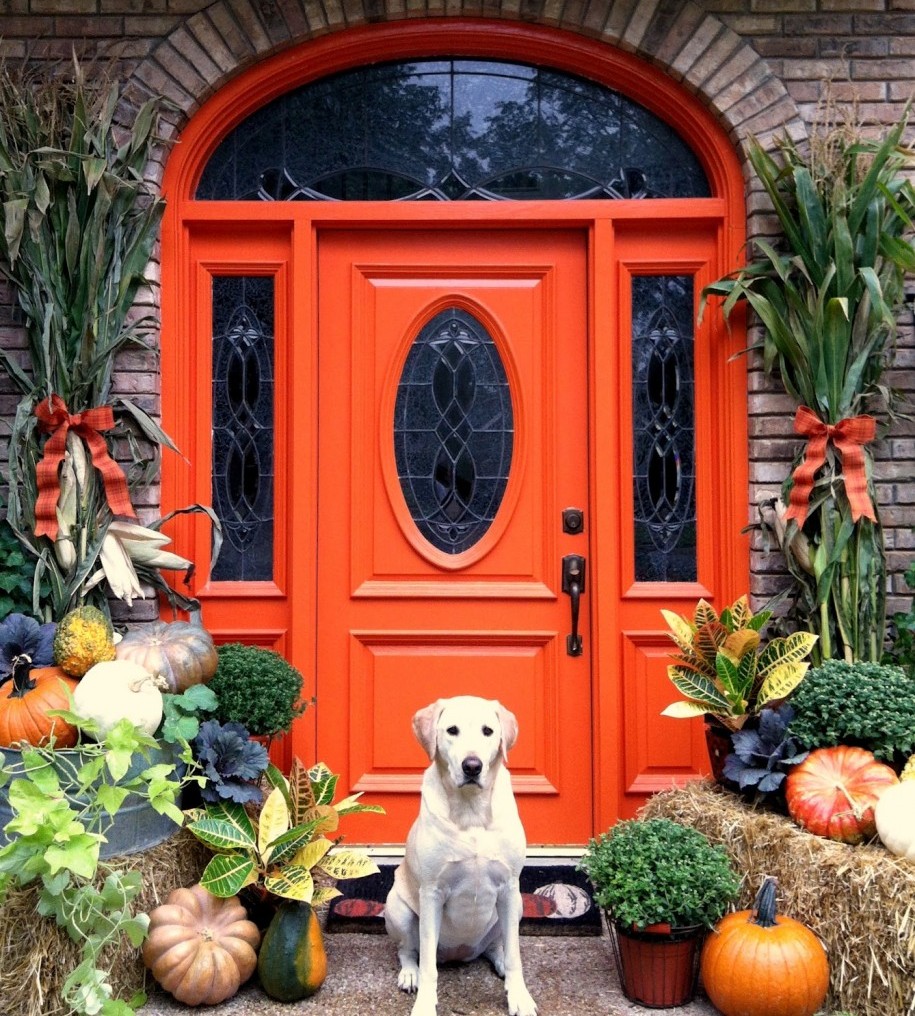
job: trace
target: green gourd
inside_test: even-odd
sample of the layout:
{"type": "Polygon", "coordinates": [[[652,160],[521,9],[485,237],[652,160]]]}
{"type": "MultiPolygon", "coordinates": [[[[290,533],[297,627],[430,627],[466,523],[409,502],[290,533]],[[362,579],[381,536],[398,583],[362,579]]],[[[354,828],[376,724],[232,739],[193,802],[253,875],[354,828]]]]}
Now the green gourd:
{"type": "Polygon", "coordinates": [[[280,904],[265,933],[258,956],[258,972],[262,988],[269,997],[282,1002],[298,1001],[313,994],[322,986],[326,976],[327,964],[321,929],[316,914],[310,904],[296,901],[285,901],[280,904]]]}

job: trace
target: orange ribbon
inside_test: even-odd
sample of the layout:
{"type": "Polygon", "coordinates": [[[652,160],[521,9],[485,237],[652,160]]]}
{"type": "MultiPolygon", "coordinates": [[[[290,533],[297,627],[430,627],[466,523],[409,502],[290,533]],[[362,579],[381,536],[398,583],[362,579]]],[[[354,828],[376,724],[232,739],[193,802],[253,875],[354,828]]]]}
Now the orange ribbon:
{"type": "Polygon", "coordinates": [[[801,406],[797,411],[794,423],[795,432],[808,438],[805,460],[795,469],[786,519],[796,518],[799,527],[803,525],[806,518],[816,472],[825,463],[827,443],[831,440],[843,459],[843,479],[854,523],[864,516],[876,523],[876,515],[868,490],[863,445],[875,439],[876,429],[874,418],[866,414],[844,419],[834,425],[824,423],[809,407],[801,406]]]}
{"type": "Polygon", "coordinates": [[[43,457],[36,469],[37,493],[35,536],[45,535],[55,540],[59,531],[56,510],[60,492],[58,471],[66,449],[67,434],[71,430],[84,441],[90,452],[93,465],[102,476],[107,501],[113,514],[136,517],[129,495],[125,476],[122,470],[110,456],[106,442],[99,432],[110,429],[115,425],[111,407],[104,406],[71,415],[62,398],[54,393],[46,400],[42,400],[34,410],[40,429],[51,434],[44,447],[43,457]]]}

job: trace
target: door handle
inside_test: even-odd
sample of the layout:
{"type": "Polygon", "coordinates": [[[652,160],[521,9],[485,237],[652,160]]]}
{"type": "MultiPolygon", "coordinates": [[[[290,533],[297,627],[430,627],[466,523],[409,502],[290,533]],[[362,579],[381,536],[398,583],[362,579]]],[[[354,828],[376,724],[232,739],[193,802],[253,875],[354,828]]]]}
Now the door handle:
{"type": "Polygon", "coordinates": [[[581,655],[583,650],[582,639],[578,631],[580,604],[581,595],[585,589],[585,577],[586,561],[583,556],[574,554],[563,556],[562,563],[562,591],[570,596],[571,614],[571,633],[566,637],[567,654],[574,657],[581,655]]]}

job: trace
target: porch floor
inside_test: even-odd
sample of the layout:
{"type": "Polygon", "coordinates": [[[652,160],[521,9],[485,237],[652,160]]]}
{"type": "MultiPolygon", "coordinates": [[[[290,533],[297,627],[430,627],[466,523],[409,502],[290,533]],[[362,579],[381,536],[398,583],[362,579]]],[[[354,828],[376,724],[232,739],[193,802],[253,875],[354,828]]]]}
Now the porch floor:
{"type": "MultiPolygon", "coordinates": [[[[328,959],[328,978],[316,996],[294,1004],[272,1002],[256,987],[247,987],[231,1000],[206,1010],[207,1016],[279,1016],[311,1012],[325,1016],[409,1016],[413,998],[399,991],[396,985],[397,959],[393,945],[385,934],[332,933],[324,935],[328,959]]],[[[602,937],[523,936],[521,942],[526,982],[542,1016],[619,1016],[657,1011],[629,1004],[620,989],[609,938],[606,933],[602,937]]],[[[506,1016],[507,1010],[502,983],[485,960],[451,967],[440,970],[438,1016],[506,1016]]],[[[190,1011],[164,994],[156,993],[141,1011],[144,1016],[178,1016],[190,1011]]],[[[685,1016],[713,1016],[717,1011],[701,994],[692,1004],[666,1011],[685,1016]]]]}

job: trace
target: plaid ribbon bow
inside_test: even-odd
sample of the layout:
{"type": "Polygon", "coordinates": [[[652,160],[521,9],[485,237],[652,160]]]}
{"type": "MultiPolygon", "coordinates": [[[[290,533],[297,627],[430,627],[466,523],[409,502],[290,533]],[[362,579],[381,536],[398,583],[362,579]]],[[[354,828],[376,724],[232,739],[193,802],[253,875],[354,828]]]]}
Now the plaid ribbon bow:
{"type": "Polygon", "coordinates": [[[863,445],[875,439],[876,429],[874,418],[866,414],[844,419],[834,425],[825,423],[808,407],[802,405],[797,411],[794,423],[795,432],[808,438],[805,460],[794,470],[789,506],[785,519],[796,518],[799,527],[804,525],[816,472],[825,463],[827,443],[831,440],[843,459],[843,479],[854,523],[864,516],[876,523],[876,515],[868,490],[863,445]]]}
{"type": "Polygon", "coordinates": [[[111,429],[114,425],[113,411],[109,406],[99,407],[71,415],[63,399],[54,393],[40,402],[34,410],[41,430],[51,434],[44,447],[43,457],[36,469],[37,493],[35,536],[45,535],[54,541],[58,533],[57,507],[60,491],[58,471],[66,449],[67,434],[71,430],[83,440],[90,452],[93,465],[102,476],[107,501],[113,514],[137,517],[129,496],[125,474],[110,455],[105,440],[99,432],[111,429]]]}

